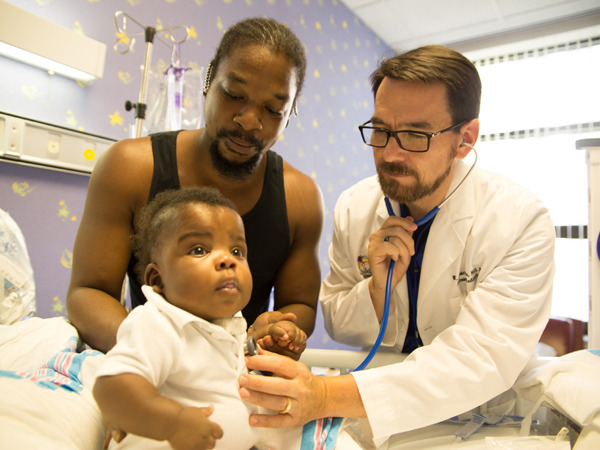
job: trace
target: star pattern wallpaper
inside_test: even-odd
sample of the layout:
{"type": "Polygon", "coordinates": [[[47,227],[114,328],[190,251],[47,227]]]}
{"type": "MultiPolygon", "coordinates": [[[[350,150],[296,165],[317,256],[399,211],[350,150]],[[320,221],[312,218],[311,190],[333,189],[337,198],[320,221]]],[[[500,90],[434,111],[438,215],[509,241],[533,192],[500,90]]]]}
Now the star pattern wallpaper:
{"type": "MultiPolygon", "coordinates": [[[[326,214],[320,250],[322,278],[329,270],[327,250],[332,237],[332,212],[339,195],[358,181],[375,173],[372,153],[362,142],[357,126],[370,118],[374,106],[368,78],[381,59],[395,54],[339,0],[6,0],[12,4],[107,45],[103,78],[87,83],[79,82],[0,56],[0,111],[116,140],[131,138],[135,112],[125,110],[125,101],[136,103],[139,98],[145,54],[144,27],[154,27],[158,32],[153,44],[146,104],[150,113],[159,109],[166,79],[165,70],[173,63],[173,39],[182,40],[188,28],[187,40],[178,45],[179,65],[185,68],[182,129],[202,127],[202,83],[205,69],[211,59],[222,36],[229,26],[247,17],[269,17],[287,25],[305,46],[308,63],[305,83],[298,103],[299,117],[291,117],[289,125],[273,149],[292,165],[314,179],[324,195],[326,214]],[[120,10],[131,18],[122,33],[117,27],[114,16],[120,10]]],[[[69,282],[73,243],[83,208],[88,180],[86,176],[10,164],[0,161],[0,207],[9,213],[21,227],[27,243],[36,281],[37,315],[43,317],[66,315],[65,300],[69,282]]],[[[330,340],[323,328],[320,310],[316,328],[309,341],[311,348],[347,348],[330,340]]],[[[152,123],[151,113],[145,122],[144,132],[159,131],[161,124],[152,123]]]]}

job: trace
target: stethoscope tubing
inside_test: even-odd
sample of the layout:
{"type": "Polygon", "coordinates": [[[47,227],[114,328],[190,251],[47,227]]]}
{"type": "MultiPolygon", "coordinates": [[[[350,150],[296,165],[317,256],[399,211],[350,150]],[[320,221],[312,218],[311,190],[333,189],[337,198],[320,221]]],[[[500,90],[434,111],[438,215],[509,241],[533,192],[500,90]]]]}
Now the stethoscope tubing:
{"type": "MultiPolygon", "coordinates": [[[[379,348],[386,330],[388,321],[391,298],[391,288],[393,273],[395,265],[395,260],[391,259],[389,265],[388,272],[386,281],[386,285],[384,307],[384,311],[379,333],[373,346],[366,358],[354,371],[360,371],[367,367],[379,348]]],[[[415,221],[416,226],[420,226],[432,219],[438,213],[440,209],[454,194],[457,190],[464,182],[476,165],[478,157],[477,152],[474,147],[470,144],[463,142],[463,144],[471,148],[475,154],[475,160],[470,169],[457,186],[439,205],[435,207],[421,219],[415,221]]],[[[384,200],[389,216],[395,216],[389,197],[385,197],[384,200]]]]}

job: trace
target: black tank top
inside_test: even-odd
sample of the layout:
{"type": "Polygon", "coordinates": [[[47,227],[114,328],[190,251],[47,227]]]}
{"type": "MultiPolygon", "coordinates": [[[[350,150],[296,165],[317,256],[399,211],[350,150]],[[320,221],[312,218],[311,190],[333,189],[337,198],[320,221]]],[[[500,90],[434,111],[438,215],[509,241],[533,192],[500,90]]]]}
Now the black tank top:
{"type": "MultiPolygon", "coordinates": [[[[257,316],[267,311],[271,292],[277,272],[288,256],[291,247],[283,178],[283,159],[273,151],[266,151],[267,163],[263,188],[260,198],[254,208],[242,217],[245,229],[248,251],[248,261],[253,279],[253,292],[249,303],[243,310],[243,314],[249,326],[253,324],[257,316]]],[[[179,178],[177,168],[176,143],[178,131],[151,134],[152,149],[154,160],[154,170],[148,202],[152,201],[158,193],[167,190],[180,188],[179,178]]],[[[132,254],[127,271],[129,278],[132,309],[147,302],[136,279],[134,269],[137,260],[132,254]]]]}

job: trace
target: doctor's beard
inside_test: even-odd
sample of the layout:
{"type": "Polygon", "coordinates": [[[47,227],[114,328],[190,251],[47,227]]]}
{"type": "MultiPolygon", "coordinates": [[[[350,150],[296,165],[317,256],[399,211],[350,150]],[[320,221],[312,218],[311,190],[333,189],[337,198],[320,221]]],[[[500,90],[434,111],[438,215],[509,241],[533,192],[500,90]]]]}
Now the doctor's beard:
{"type": "Polygon", "coordinates": [[[243,181],[247,180],[257,167],[265,146],[265,142],[252,136],[249,136],[239,131],[233,131],[222,129],[218,129],[215,139],[211,140],[209,151],[212,164],[219,174],[226,178],[238,181],[243,181]],[[224,137],[237,138],[246,142],[252,145],[257,149],[257,153],[245,162],[238,163],[230,161],[223,155],[219,149],[219,143],[224,137]]]}
{"type": "Polygon", "coordinates": [[[412,203],[432,194],[439,188],[442,183],[449,175],[453,166],[458,147],[455,147],[451,153],[450,157],[447,161],[447,166],[445,171],[435,180],[429,184],[424,184],[419,175],[414,169],[408,167],[401,163],[393,162],[389,162],[382,160],[377,166],[378,181],[385,196],[402,204],[407,204],[412,203]],[[411,186],[402,186],[397,180],[386,177],[385,173],[391,173],[397,175],[408,175],[414,177],[416,183],[411,186]]]}

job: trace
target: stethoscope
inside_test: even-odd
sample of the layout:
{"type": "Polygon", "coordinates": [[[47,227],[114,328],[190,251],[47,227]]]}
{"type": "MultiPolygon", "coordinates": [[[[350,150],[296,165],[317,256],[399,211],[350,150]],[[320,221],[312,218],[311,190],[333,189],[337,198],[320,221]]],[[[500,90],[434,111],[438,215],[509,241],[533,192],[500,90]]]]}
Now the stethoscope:
{"type": "MultiPolygon", "coordinates": [[[[395,261],[391,259],[389,265],[386,283],[384,309],[379,333],[374,345],[365,359],[354,371],[364,370],[374,356],[380,346],[387,327],[390,305],[392,277],[395,265],[395,261]]],[[[415,221],[416,226],[420,226],[432,219],[438,213],[440,209],[454,194],[463,183],[474,168],[477,162],[477,152],[472,145],[463,141],[461,145],[465,145],[471,148],[475,153],[475,160],[471,167],[457,186],[439,205],[435,207],[421,219],[415,221]]],[[[396,216],[388,197],[384,199],[389,216],[396,216]]]]}

